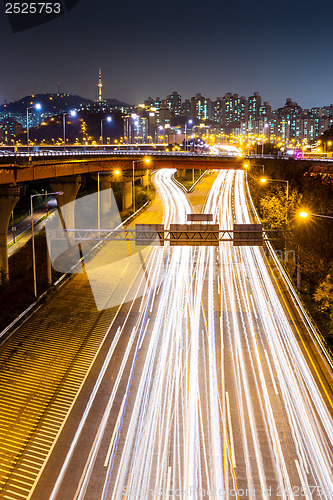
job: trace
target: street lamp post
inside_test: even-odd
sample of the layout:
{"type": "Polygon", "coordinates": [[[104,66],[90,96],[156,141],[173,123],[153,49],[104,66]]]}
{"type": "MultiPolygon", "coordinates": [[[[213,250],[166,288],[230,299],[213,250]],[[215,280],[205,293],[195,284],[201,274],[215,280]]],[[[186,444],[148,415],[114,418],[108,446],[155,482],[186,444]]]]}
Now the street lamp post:
{"type": "Polygon", "coordinates": [[[63,195],[63,191],[58,191],[60,192],[46,193],[42,193],[38,194],[30,195],[30,199],[31,219],[32,243],[32,247],[33,267],[33,275],[34,291],[34,295],[36,299],[37,297],[37,291],[36,270],[36,263],[35,250],[34,231],[33,210],[33,198],[37,196],[42,196],[59,195],[63,195]]]}
{"type": "Polygon", "coordinates": [[[315,217],[325,218],[329,219],[333,219],[333,216],[329,216],[318,214],[309,213],[305,211],[301,211],[299,214],[300,217],[302,218],[306,218],[310,216],[315,217]]]}
{"type": "Polygon", "coordinates": [[[265,123],[263,127],[262,133],[263,137],[262,142],[262,156],[264,156],[264,149],[265,133],[265,128],[269,127],[268,123],[265,123]]]}
{"type": "MultiPolygon", "coordinates": [[[[107,171],[98,171],[97,174],[98,178],[97,183],[97,205],[98,225],[98,230],[100,230],[100,192],[100,173],[110,173],[107,171]]],[[[100,237],[100,232],[99,235],[100,237]]]]}
{"type": "Polygon", "coordinates": [[[127,147],[127,151],[129,148],[129,137],[130,129],[129,122],[130,118],[128,117],[126,117],[126,131],[127,147]]]}
{"type": "Polygon", "coordinates": [[[100,130],[101,128],[101,136],[100,141],[101,139],[101,144],[105,143],[104,142],[103,137],[103,122],[106,121],[110,123],[112,120],[111,116],[107,116],[106,118],[101,119],[100,130]]]}
{"type": "Polygon", "coordinates": [[[193,122],[193,120],[191,119],[186,122],[185,123],[185,149],[186,153],[188,149],[187,140],[187,127],[188,123],[190,126],[193,122]]]}
{"type": "Polygon", "coordinates": [[[264,175],[264,164],[258,165],[250,165],[249,163],[245,163],[244,166],[245,169],[249,169],[251,166],[251,168],[254,167],[262,167],[262,175],[264,175]]]}
{"type": "Polygon", "coordinates": [[[133,169],[132,188],[132,200],[133,210],[135,214],[136,209],[135,204],[135,163],[140,163],[143,161],[147,164],[149,164],[151,161],[152,160],[148,157],[147,157],[143,159],[145,160],[133,160],[132,163],[133,169]]]}
{"type": "MultiPolygon", "coordinates": [[[[332,220],[333,216],[330,216],[319,214],[310,213],[304,210],[303,210],[298,213],[299,217],[303,218],[314,217],[330,219],[332,220]]],[[[300,289],[301,285],[301,268],[299,262],[299,245],[298,248],[297,246],[298,250],[297,256],[298,254],[297,263],[297,288],[300,289]]]]}
{"type": "Polygon", "coordinates": [[[264,183],[269,182],[285,182],[286,184],[286,198],[288,201],[289,193],[289,182],[288,180],[274,179],[261,178],[260,181],[260,182],[264,184],[264,183]]]}
{"type": "MultiPolygon", "coordinates": [[[[161,125],[160,124],[158,128],[160,131],[161,133],[163,130],[162,138],[162,142],[163,144],[164,136],[164,127],[161,125]]],[[[159,140],[158,141],[159,143],[159,140]]]]}
{"type": "Polygon", "coordinates": [[[66,149],[66,116],[68,115],[72,117],[75,117],[77,114],[75,110],[71,110],[69,113],[65,112],[66,113],[62,113],[63,117],[63,134],[64,152],[66,149]]]}
{"type": "Polygon", "coordinates": [[[28,115],[29,110],[35,108],[33,109],[39,110],[41,109],[41,105],[40,103],[36,103],[35,105],[27,107],[26,112],[26,117],[27,135],[27,139],[28,155],[30,151],[29,142],[29,113],[28,115]]]}

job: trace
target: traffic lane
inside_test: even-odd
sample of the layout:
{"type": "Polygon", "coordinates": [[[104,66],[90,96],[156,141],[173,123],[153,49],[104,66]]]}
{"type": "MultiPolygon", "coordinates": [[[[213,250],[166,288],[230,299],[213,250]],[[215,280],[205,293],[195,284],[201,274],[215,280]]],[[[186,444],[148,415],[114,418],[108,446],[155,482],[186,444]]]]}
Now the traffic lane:
{"type": "MultiPolygon", "coordinates": [[[[116,485],[114,478],[122,471],[113,466],[108,498],[115,494],[115,488],[124,485],[129,485],[129,491],[133,493],[133,488],[129,482],[133,480],[135,484],[140,484],[155,491],[159,490],[159,485],[168,480],[171,489],[184,488],[187,474],[187,461],[189,441],[192,446],[197,439],[199,444],[193,448],[193,452],[202,463],[202,471],[198,465],[201,477],[199,482],[206,488],[211,482],[213,473],[209,472],[208,477],[205,476],[204,457],[213,457],[215,449],[221,446],[212,437],[211,413],[206,405],[207,399],[207,390],[210,385],[209,379],[210,375],[209,370],[211,360],[207,343],[208,336],[206,319],[208,314],[204,312],[204,305],[201,310],[201,299],[198,304],[200,309],[200,319],[195,332],[191,330],[185,332],[172,329],[170,338],[165,338],[162,331],[159,336],[159,350],[163,348],[162,343],[167,343],[168,355],[164,356],[162,351],[159,356],[165,357],[165,363],[153,373],[154,385],[161,372],[163,374],[159,381],[160,390],[151,396],[148,411],[154,406],[160,422],[158,436],[149,443],[150,453],[154,459],[149,470],[149,484],[143,481],[140,470],[146,466],[138,464],[138,459],[151,462],[139,453],[137,459],[131,454],[136,447],[134,443],[127,444],[130,461],[134,460],[135,467],[125,471],[125,476],[120,484],[116,485]],[[190,440],[192,414],[188,413],[188,409],[192,396],[197,402],[201,423],[199,427],[205,429],[194,441],[190,440]],[[197,365],[200,371],[188,375],[193,369],[190,359],[193,355],[192,349],[198,359],[197,365]],[[196,379],[201,389],[198,394],[192,384],[196,384],[196,379]],[[190,345],[192,341],[199,346],[199,351],[190,345]],[[177,391],[172,390],[172,387],[178,387],[177,391]],[[179,475],[179,480],[175,479],[179,475]]],[[[134,417],[141,420],[145,411],[145,405],[141,402],[134,417]]],[[[191,315],[188,311],[183,319],[184,325],[192,322],[191,315]]],[[[153,430],[146,421],[143,428],[154,436],[153,430]]],[[[127,413],[124,419],[127,423],[133,418],[132,414],[127,413]]],[[[220,428],[220,423],[218,419],[215,423],[215,428],[220,428]]],[[[120,458],[116,458],[115,465],[120,466],[120,458]]],[[[125,444],[127,437],[123,434],[122,444],[125,444]]],[[[193,425],[199,424],[195,417],[193,425]]],[[[202,285],[206,287],[206,278],[202,285]]],[[[181,305],[181,301],[177,300],[176,303],[181,305]]],[[[194,481],[190,486],[195,487],[194,481]]],[[[221,461],[218,466],[222,468],[221,461]]]]}
{"type": "MultiPolygon", "coordinates": [[[[239,279],[243,282],[244,296],[249,294],[255,315],[256,335],[256,341],[263,349],[258,360],[258,366],[267,362],[271,377],[275,382],[274,392],[278,391],[281,398],[281,404],[285,410],[288,423],[294,443],[295,453],[294,459],[284,460],[288,470],[293,468],[289,464],[295,464],[301,485],[308,484],[322,487],[328,491],[332,487],[329,483],[329,476],[324,471],[329,458],[322,446],[329,448],[332,437],[332,430],[328,418],[327,410],[320,396],[314,380],[297,345],[294,333],[290,326],[289,317],[285,315],[279,299],[272,290],[272,282],[258,248],[246,248],[237,251],[243,255],[245,271],[239,279]],[[308,464],[312,465],[308,472],[308,464]]],[[[289,448],[286,442],[281,449],[279,456],[289,448]]],[[[268,403],[267,392],[264,402],[268,403]]],[[[278,424],[277,429],[284,429],[278,424]]],[[[300,484],[294,483],[296,489],[300,484]]],[[[289,485],[294,486],[290,479],[289,485]]]]}
{"type": "Polygon", "coordinates": [[[294,332],[299,347],[307,361],[308,365],[313,377],[317,381],[317,385],[332,417],[333,417],[333,373],[330,369],[318,343],[313,337],[306,325],[303,317],[300,311],[296,306],[291,294],[278,268],[270,258],[265,254],[268,269],[277,294],[281,297],[281,302],[286,314],[290,319],[290,325],[294,332]]]}
{"type": "MultiPolygon", "coordinates": [[[[321,344],[325,344],[319,339],[313,327],[308,326],[311,322],[306,311],[300,302],[297,296],[297,292],[293,291],[293,285],[283,269],[270,243],[266,243],[266,247],[269,252],[269,257],[261,249],[253,247],[251,251],[258,267],[261,268],[261,274],[265,275],[267,294],[272,297],[280,311],[281,318],[286,317],[297,341],[298,347],[307,361],[308,367],[326,404],[327,409],[332,417],[333,399],[333,375],[332,364],[328,362],[326,355],[323,353],[321,344]],[[281,314],[281,306],[285,314],[281,314]],[[261,257],[256,254],[260,253],[261,257]]],[[[252,200],[248,198],[249,194],[244,188],[243,179],[244,175],[238,172],[235,182],[235,197],[236,201],[235,205],[237,222],[244,223],[253,222],[256,218],[255,209],[252,200]]]]}
{"type": "MultiPolygon", "coordinates": [[[[105,351],[108,347],[115,337],[110,335],[116,331],[115,336],[118,332],[119,339],[114,354],[109,362],[112,366],[108,368],[108,375],[104,375],[101,385],[95,398],[97,398],[101,392],[101,402],[95,400],[89,412],[87,420],[88,424],[84,426],[84,431],[77,441],[73,456],[70,457],[69,464],[70,473],[67,468],[57,498],[61,498],[62,492],[65,495],[72,493],[73,485],[73,478],[79,480],[84,465],[93,446],[93,436],[95,436],[98,430],[98,426],[96,422],[100,422],[108,402],[107,396],[110,398],[110,393],[115,392],[114,399],[115,410],[112,411],[118,412],[117,403],[119,407],[118,395],[120,394],[122,398],[126,388],[126,381],[128,377],[131,365],[131,361],[135,351],[135,339],[130,350],[128,350],[129,339],[133,336],[134,327],[135,327],[140,313],[141,301],[145,302],[145,297],[135,278],[132,283],[132,288],[134,288],[139,298],[130,302],[124,303],[119,311],[108,338],[108,342],[103,344],[99,359],[102,353],[106,356],[105,351]],[[121,368],[123,371],[121,381],[116,379],[121,368]],[[126,363],[123,367],[123,359],[126,353],[127,359],[126,363]],[[104,381],[109,379],[109,383],[104,381]]],[[[50,467],[48,463],[48,468],[43,475],[37,487],[37,491],[43,492],[43,486],[48,484],[47,478],[50,471],[50,467]],[[47,480],[42,480],[44,476],[47,480]]],[[[82,394],[86,394],[85,401],[89,399],[89,393],[94,386],[90,384],[86,390],[86,384],[82,390],[82,394]]],[[[78,426],[78,416],[73,413],[73,418],[71,413],[69,418],[74,428],[78,426]]],[[[92,373],[98,373],[102,365],[100,361],[97,365],[93,364],[92,373]]],[[[55,445],[55,450],[61,450],[61,442],[64,442],[63,434],[60,435],[59,442],[55,445]]],[[[65,457],[53,459],[54,455],[53,453],[50,458],[49,463],[59,463],[58,460],[65,460],[65,457]]],[[[145,287],[145,280],[143,276],[141,286],[145,287]]],[[[134,331],[134,336],[137,340],[137,331],[134,331]]],[[[65,442],[68,449],[67,439],[65,437],[65,442]]],[[[83,399],[81,393],[79,399],[83,399]]],[[[97,375],[93,380],[97,380],[97,375]]]]}
{"type": "MultiPolygon", "coordinates": [[[[45,500],[50,498],[55,483],[58,477],[76,432],[78,425],[83,416],[91,394],[100,374],[101,369],[115,337],[117,330],[123,326],[132,305],[129,301],[128,303],[123,304],[116,317],[111,329],[104,342],[75,403],[69,415],[37,485],[32,496],[32,500],[45,500]]],[[[120,368],[129,339],[131,327],[134,327],[137,317],[138,309],[134,302],[132,313],[128,318],[129,328],[124,330],[118,341],[116,349],[104,376],[92,407],[88,414],[86,422],[81,434],[58,494],[58,498],[73,498],[97,431],[120,368]]],[[[123,381],[120,386],[114,402],[115,410],[111,418],[111,429],[114,426],[117,412],[120,407],[123,393],[126,387],[126,376],[130,371],[130,359],[125,368],[123,381]]]]}
{"type": "MultiPolygon", "coordinates": [[[[224,394],[226,413],[231,415],[228,421],[228,429],[230,445],[230,464],[228,478],[230,488],[234,483],[234,477],[239,491],[248,491],[249,497],[254,499],[260,497],[261,493],[269,488],[274,492],[273,497],[277,495],[279,487],[282,491],[280,473],[283,477],[283,465],[280,461],[281,457],[276,456],[277,452],[282,453],[284,461],[288,463],[288,475],[294,485],[301,488],[300,480],[293,465],[296,455],[283,403],[275,392],[275,387],[265,355],[268,345],[259,346],[257,339],[257,333],[253,326],[256,319],[254,312],[250,317],[241,297],[240,304],[229,300],[231,287],[228,283],[228,294],[225,294],[222,315],[223,338],[224,394]]],[[[222,283],[222,294],[226,283],[222,283]]]]}

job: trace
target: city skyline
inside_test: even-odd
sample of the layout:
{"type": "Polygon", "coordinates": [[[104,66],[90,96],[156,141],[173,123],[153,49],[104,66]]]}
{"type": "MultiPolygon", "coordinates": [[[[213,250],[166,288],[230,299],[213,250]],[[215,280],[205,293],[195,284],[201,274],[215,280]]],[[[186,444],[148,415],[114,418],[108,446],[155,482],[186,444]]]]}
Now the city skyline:
{"type": "MultiPolygon", "coordinates": [[[[189,99],[189,100],[199,93],[205,96],[213,101],[227,94],[236,94],[242,97],[248,97],[256,92],[259,93],[264,101],[271,105],[272,109],[277,109],[284,106],[288,99],[296,102],[302,109],[321,108],[333,104],[333,93],[329,102],[324,102],[320,105],[315,103],[311,105],[307,106],[302,105],[297,96],[287,94],[285,97],[281,96],[281,100],[276,99],[271,100],[259,90],[250,89],[250,92],[237,92],[233,89],[223,90],[219,93],[215,95],[207,95],[199,89],[191,93],[182,93],[177,90],[172,90],[180,94],[183,100],[189,99]],[[272,102],[277,102],[277,105],[273,105],[272,102]]],[[[96,72],[95,95],[93,96],[82,95],[77,91],[70,92],[63,88],[62,87],[61,82],[57,82],[55,89],[47,89],[44,91],[27,93],[8,99],[4,95],[0,95],[0,106],[19,101],[28,96],[38,94],[54,94],[75,95],[91,101],[98,101],[98,71],[96,72]]],[[[127,99],[121,99],[117,96],[111,95],[105,95],[104,89],[103,91],[102,100],[114,99],[127,104],[129,106],[136,106],[145,101],[150,97],[163,100],[169,95],[173,93],[172,92],[169,87],[164,94],[154,91],[149,94],[142,96],[142,98],[134,102],[131,102],[127,99]]],[[[103,87],[108,87],[107,82],[105,85],[103,79],[103,87]]]]}
{"type": "MultiPolygon", "coordinates": [[[[190,95],[184,95],[175,90],[167,92],[165,95],[158,95],[156,92],[151,95],[147,95],[141,100],[134,102],[122,101],[116,97],[109,96],[105,96],[103,92],[101,95],[101,99],[95,97],[94,99],[79,94],[75,92],[71,93],[59,88],[59,84],[57,91],[36,92],[22,95],[11,101],[0,102],[0,106],[13,104],[35,95],[64,95],[75,96],[84,100],[94,102],[113,100],[129,107],[136,107],[150,99],[164,101],[166,101],[173,93],[177,93],[181,98],[183,103],[187,100],[191,101],[195,96],[200,95],[205,97],[213,102],[219,99],[223,99],[227,95],[248,99],[252,95],[259,94],[263,104],[267,104],[274,110],[284,107],[288,101],[293,101],[296,105],[301,107],[304,110],[316,108],[323,108],[332,106],[333,102],[327,102],[320,106],[316,106],[316,105],[308,107],[302,106],[299,102],[297,98],[286,96],[277,107],[272,106],[271,101],[266,99],[260,91],[253,91],[248,95],[231,91],[221,92],[218,96],[204,95],[199,90],[190,95]]],[[[96,84],[96,85],[98,89],[98,84],[96,84]]]]}
{"type": "MultiPolygon", "coordinates": [[[[247,97],[229,93],[214,100],[199,93],[185,100],[175,91],[163,98],[148,97],[143,103],[129,106],[114,100],[105,100],[101,92],[103,85],[101,75],[99,71],[99,93],[97,101],[86,100],[77,96],[65,94],[37,94],[0,107],[0,141],[7,143],[20,139],[20,135],[27,124],[26,109],[36,107],[35,112],[29,114],[29,127],[42,127],[38,134],[43,133],[39,140],[50,139],[50,134],[45,135],[47,122],[54,122],[54,116],[68,114],[70,110],[87,113],[88,122],[95,115],[99,120],[103,116],[113,121],[111,117],[116,109],[118,114],[115,123],[119,123],[112,133],[114,139],[127,138],[129,131],[132,142],[153,142],[158,140],[162,129],[169,137],[178,134],[179,141],[182,127],[190,125],[210,128],[210,135],[230,134],[234,136],[252,136],[265,137],[269,142],[286,144],[290,141],[294,141],[296,146],[305,141],[313,142],[333,125],[333,104],[319,108],[304,109],[291,99],[287,98],[284,106],[274,110],[269,103],[256,91],[247,97]]],[[[99,133],[90,129],[91,137],[99,133]]],[[[87,142],[86,132],[81,139],[87,142]]],[[[168,138],[168,142],[177,142],[177,140],[168,138]]],[[[96,128],[96,123],[91,127],[96,128]]]]}
{"type": "Polygon", "coordinates": [[[313,5],[309,0],[249,1],[199,0],[173,2],[84,0],[3,0],[0,14],[1,69],[0,74],[0,431],[0,498],[15,500],[102,500],[166,498],[221,499],[297,498],[333,500],[333,108],[330,20],[333,4],[327,0],[313,5]]]}
{"type": "MultiPolygon", "coordinates": [[[[148,96],[166,95],[175,88],[186,99],[198,91],[213,98],[230,91],[243,95],[249,95],[256,89],[275,108],[283,105],[286,98],[290,97],[305,109],[332,103],[330,83],[333,71],[329,64],[330,58],[329,31],[325,30],[322,10],[308,10],[308,2],[280,3],[278,7],[257,2],[255,6],[242,3],[235,6],[209,2],[204,7],[195,2],[190,10],[181,2],[175,11],[169,9],[166,16],[162,6],[147,3],[128,6],[117,4],[110,6],[97,1],[92,10],[88,0],[82,0],[71,12],[46,24],[18,33],[12,33],[4,11],[0,13],[1,43],[6,49],[3,54],[0,93],[1,102],[15,100],[29,93],[57,92],[59,81],[61,91],[93,99],[97,97],[98,69],[103,68],[103,95],[133,104],[142,101],[148,96]],[[201,19],[200,10],[208,14],[205,23],[201,19]],[[26,47],[28,47],[28,57],[22,56],[26,47]]],[[[331,13],[332,5],[325,5],[325,18],[331,13]]]]}

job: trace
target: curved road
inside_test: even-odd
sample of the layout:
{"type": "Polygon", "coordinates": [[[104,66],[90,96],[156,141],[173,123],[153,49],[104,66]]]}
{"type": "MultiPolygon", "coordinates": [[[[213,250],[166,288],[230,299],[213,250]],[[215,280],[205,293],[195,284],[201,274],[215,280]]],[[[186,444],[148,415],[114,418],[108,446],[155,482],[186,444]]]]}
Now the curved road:
{"type": "MultiPolygon", "coordinates": [[[[332,372],[324,356],[318,361],[319,354],[310,349],[306,340],[300,341],[302,334],[311,335],[307,326],[291,312],[281,285],[274,280],[262,249],[258,247],[234,247],[227,241],[217,247],[154,247],[146,259],[144,276],[136,284],[136,297],[130,302],[125,301],[112,327],[113,339],[87,405],[74,429],[56,446],[33,494],[32,499],[74,500],[157,498],[284,498],[333,499],[333,474],[332,372]]],[[[204,211],[211,213],[222,228],[230,228],[233,222],[250,223],[254,217],[244,186],[243,172],[223,171],[218,174],[207,199],[204,211]]],[[[171,180],[171,171],[160,170],[154,178],[164,206],[164,224],[186,223],[186,216],[192,209],[185,195],[171,180]]]]}

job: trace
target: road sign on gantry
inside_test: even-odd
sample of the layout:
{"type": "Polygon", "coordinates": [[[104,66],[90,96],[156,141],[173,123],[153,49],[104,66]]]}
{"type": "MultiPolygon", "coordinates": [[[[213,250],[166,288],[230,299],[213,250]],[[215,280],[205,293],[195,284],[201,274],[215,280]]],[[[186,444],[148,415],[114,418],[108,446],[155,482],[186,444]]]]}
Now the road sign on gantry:
{"type": "Polygon", "coordinates": [[[201,214],[188,214],[187,217],[187,221],[190,222],[208,222],[213,220],[213,214],[203,214],[199,213],[201,214]]]}
{"type": "Polygon", "coordinates": [[[219,224],[170,224],[170,229],[169,233],[170,243],[171,246],[219,246],[219,224]]]}
{"type": "Polygon", "coordinates": [[[233,246],[263,246],[263,235],[262,224],[233,224],[233,246]]]}

